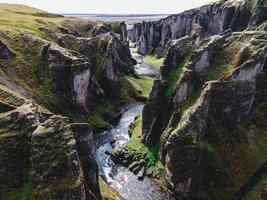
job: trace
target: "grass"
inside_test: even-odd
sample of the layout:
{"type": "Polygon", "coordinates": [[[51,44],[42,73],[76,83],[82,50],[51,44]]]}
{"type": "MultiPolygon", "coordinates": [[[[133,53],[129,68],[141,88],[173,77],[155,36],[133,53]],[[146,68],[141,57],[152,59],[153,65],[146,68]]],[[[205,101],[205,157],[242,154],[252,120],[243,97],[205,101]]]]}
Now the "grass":
{"type": "Polygon", "coordinates": [[[132,76],[127,76],[127,78],[135,89],[140,92],[143,97],[148,97],[151,91],[153,84],[154,79],[150,77],[146,76],[140,76],[137,78],[136,78],[132,76]]]}
{"type": "Polygon", "coordinates": [[[204,78],[206,81],[211,81],[226,77],[232,73],[233,67],[232,65],[226,65],[228,64],[217,67],[213,68],[209,68],[205,73],[204,78]]]}
{"type": "Polygon", "coordinates": [[[90,125],[96,128],[100,128],[101,129],[107,127],[109,124],[106,118],[107,116],[108,115],[112,113],[112,106],[110,104],[104,103],[99,103],[95,104],[92,111],[89,116],[89,121],[90,125]]]}
{"type": "Polygon", "coordinates": [[[2,3],[4,4],[0,4],[0,29],[3,28],[6,30],[14,31],[15,30],[25,31],[39,35],[43,35],[42,34],[39,28],[45,28],[47,27],[49,23],[47,22],[52,22],[56,23],[60,21],[62,21],[63,17],[57,16],[35,8],[32,8],[28,6],[16,4],[6,4],[2,3]]]}
{"type": "Polygon", "coordinates": [[[188,61],[188,58],[184,58],[176,67],[171,69],[168,73],[166,79],[167,81],[168,79],[167,87],[165,93],[165,97],[169,97],[173,94],[176,84],[179,79],[180,75],[183,70],[183,68],[188,61]]]}
{"type": "Polygon", "coordinates": [[[257,187],[255,187],[249,192],[245,198],[245,200],[250,200],[261,199],[261,197],[260,196],[263,185],[267,183],[267,177],[265,177],[255,186],[257,187]]]}
{"type": "Polygon", "coordinates": [[[105,199],[120,200],[122,200],[123,199],[116,190],[115,190],[109,186],[108,185],[100,176],[99,181],[99,183],[101,194],[104,200],[105,199]]]}
{"type": "Polygon", "coordinates": [[[188,98],[181,106],[181,113],[184,114],[186,110],[187,110],[194,105],[199,98],[201,94],[202,90],[200,89],[196,90],[193,94],[191,94],[188,98]]]}
{"type": "Polygon", "coordinates": [[[148,64],[151,65],[157,69],[161,69],[160,68],[163,64],[164,58],[157,58],[153,56],[147,55],[143,58],[143,62],[148,64]]]}
{"type": "Polygon", "coordinates": [[[155,146],[148,147],[141,142],[142,130],[142,116],[140,116],[136,119],[135,124],[135,126],[133,130],[131,138],[126,145],[127,149],[134,151],[141,159],[146,157],[147,159],[148,157],[148,167],[156,165],[158,160],[157,155],[159,150],[159,146],[157,145],[153,145],[155,146]]]}

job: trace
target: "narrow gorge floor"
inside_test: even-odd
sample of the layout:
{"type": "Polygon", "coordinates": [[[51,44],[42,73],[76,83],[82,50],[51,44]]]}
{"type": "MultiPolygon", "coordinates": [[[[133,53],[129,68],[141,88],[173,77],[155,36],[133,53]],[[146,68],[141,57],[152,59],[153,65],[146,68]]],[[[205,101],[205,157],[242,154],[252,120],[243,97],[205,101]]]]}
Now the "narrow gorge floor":
{"type": "MultiPolygon", "coordinates": [[[[167,194],[151,179],[146,177],[142,180],[138,180],[137,176],[130,172],[129,169],[115,164],[112,160],[109,155],[114,149],[118,148],[127,143],[130,139],[128,134],[129,126],[134,121],[137,116],[142,114],[144,104],[138,102],[124,108],[123,107],[124,112],[120,120],[116,126],[108,130],[101,133],[97,134],[96,143],[96,155],[97,161],[99,165],[100,171],[100,176],[112,187],[117,190],[122,197],[128,200],[160,200],[167,199],[167,194]]],[[[132,55],[134,59],[136,59],[137,63],[135,67],[136,74],[140,75],[144,75],[154,77],[158,74],[158,70],[147,64],[143,62],[143,57],[139,54],[135,53],[132,48],[132,55]]]]}

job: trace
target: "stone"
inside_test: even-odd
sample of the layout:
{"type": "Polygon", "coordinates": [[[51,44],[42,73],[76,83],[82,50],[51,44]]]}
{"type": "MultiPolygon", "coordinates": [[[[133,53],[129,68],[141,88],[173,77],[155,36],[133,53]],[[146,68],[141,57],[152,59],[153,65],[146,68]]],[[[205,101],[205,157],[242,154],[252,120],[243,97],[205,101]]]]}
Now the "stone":
{"type": "Polygon", "coordinates": [[[142,180],[144,178],[145,174],[145,167],[143,166],[140,171],[139,171],[137,175],[139,180],[142,180]]]}
{"type": "Polygon", "coordinates": [[[230,29],[237,31],[244,30],[247,26],[249,22],[249,14],[244,1],[220,1],[207,5],[205,5],[199,8],[188,10],[184,12],[166,17],[157,21],[137,23],[129,31],[129,39],[133,42],[137,42],[138,53],[145,55],[157,52],[158,55],[162,55],[169,40],[178,39],[188,35],[196,44],[200,44],[203,39],[211,35],[215,35],[230,29]]]}
{"type": "Polygon", "coordinates": [[[13,53],[0,39],[0,59],[6,60],[11,59],[14,57],[15,57],[15,53],[13,53]]]}
{"type": "Polygon", "coordinates": [[[133,171],[134,167],[135,169],[139,164],[139,163],[135,161],[131,163],[128,168],[129,168],[130,171],[133,171]]]}

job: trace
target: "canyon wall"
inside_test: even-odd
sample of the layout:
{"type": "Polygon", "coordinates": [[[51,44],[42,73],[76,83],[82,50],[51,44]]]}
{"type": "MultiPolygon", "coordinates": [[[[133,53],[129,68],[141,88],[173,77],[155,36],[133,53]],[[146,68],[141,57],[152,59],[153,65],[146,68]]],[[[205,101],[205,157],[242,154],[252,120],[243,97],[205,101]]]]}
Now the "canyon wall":
{"type": "Polygon", "coordinates": [[[262,12],[266,9],[266,5],[262,1],[250,2],[255,4],[248,9],[248,1],[221,1],[216,3],[181,13],[156,22],[143,22],[143,26],[154,26],[167,19],[191,14],[191,18],[182,18],[189,20],[185,29],[182,25],[172,27],[168,24],[169,33],[167,45],[163,43],[161,37],[150,39],[146,41],[158,41],[154,46],[150,43],[141,41],[151,33],[136,28],[141,24],[136,24],[130,35],[131,40],[136,41],[140,51],[142,46],[150,50],[140,53],[147,54],[157,54],[159,47],[161,52],[165,52],[164,62],[143,111],[143,143],[151,147],[159,144],[160,148],[158,155],[165,167],[165,178],[168,186],[173,192],[177,199],[233,199],[253,199],[260,195],[260,191],[264,186],[263,182],[266,178],[263,170],[259,174],[259,169],[265,169],[264,146],[266,136],[265,117],[265,109],[266,92],[264,88],[265,80],[267,51],[266,16],[262,12]],[[210,19],[205,22],[197,21],[202,24],[201,29],[200,40],[192,36],[192,25],[202,12],[202,19],[210,19]],[[136,29],[141,37],[133,39],[131,35],[136,29]],[[262,20],[253,23],[256,15],[262,20]],[[217,11],[208,12],[216,7],[217,11]],[[203,13],[204,7],[207,13],[203,13]],[[164,44],[161,49],[160,43],[164,44]]]}

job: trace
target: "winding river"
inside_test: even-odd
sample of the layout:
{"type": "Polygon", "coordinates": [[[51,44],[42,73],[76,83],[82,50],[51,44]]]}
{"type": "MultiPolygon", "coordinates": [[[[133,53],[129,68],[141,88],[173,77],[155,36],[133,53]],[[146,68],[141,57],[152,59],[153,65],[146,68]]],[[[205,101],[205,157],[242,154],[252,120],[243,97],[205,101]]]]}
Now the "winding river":
{"type": "MultiPolygon", "coordinates": [[[[100,171],[100,175],[108,184],[119,192],[121,196],[127,200],[162,200],[168,199],[166,194],[153,180],[146,177],[142,180],[138,180],[137,176],[124,167],[116,164],[111,160],[110,155],[113,149],[119,148],[123,145],[129,140],[129,136],[128,132],[129,126],[134,121],[135,117],[141,114],[143,109],[143,103],[136,103],[124,108],[123,109],[123,113],[118,124],[114,127],[97,135],[96,142],[96,157],[99,165],[100,171]]],[[[140,75],[156,76],[158,72],[157,70],[149,66],[144,65],[142,56],[138,54],[133,54],[133,58],[137,59],[137,64],[135,67],[136,73],[140,75]]]]}

